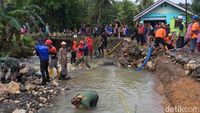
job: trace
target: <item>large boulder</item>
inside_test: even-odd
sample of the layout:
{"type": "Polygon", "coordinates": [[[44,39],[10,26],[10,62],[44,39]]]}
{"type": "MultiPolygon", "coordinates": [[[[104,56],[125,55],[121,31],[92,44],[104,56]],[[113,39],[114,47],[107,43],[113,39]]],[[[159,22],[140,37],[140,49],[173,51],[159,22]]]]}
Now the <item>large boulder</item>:
{"type": "Polygon", "coordinates": [[[7,86],[4,84],[0,83],[0,94],[4,94],[7,93],[7,86]]]}
{"type": "Polygon", "coordinates": [[[11,82],[8,84],[4,84],[0,83],[0,94],[19,94],[20,92],[20,84],[12,81],[13,82],[11,82]]]}
{"type": "Polygon", "coordinates": [[[20,84],[15,82],[11,81],[7,86],[8,93],[13,94],[19,94],[20,92],[20,84]]]}
{"type": "Polygon", "coordinates": [[[26,113],[26,110],[22,109],[18,110],[20,109],[17,109],[12,112],[13,113],[26,113]]]}
{"type": "Polygon", "coordinates": [[[148,69],[153,71],[153,70],[157,69],[156,68],[155,64],[151,61],[148,61],[146,66],[147,66],[148,69]]]}
{"type": "Polygon", "coordinates": [[[27,84],[26,85],[26,89],[29,91],[31,91],[35,89],[36,87],[36,85],[29,83],[27,84]]]}
{"type": "Polygon", "coordinates": [[[31,76],[36,74],[36,69],[32,68],[34,67],[29,66],[25,67],[25,68],[20,70],[20,74],[24,75],[31,76]]]}
{"type": "Polygon", "coordinates": [[[199,63],[194,60],[190,60],[188,63],[187,65],[186,63],[186,69],[190,71],[194,71],[198,66],[199,68],[199,63]]]}

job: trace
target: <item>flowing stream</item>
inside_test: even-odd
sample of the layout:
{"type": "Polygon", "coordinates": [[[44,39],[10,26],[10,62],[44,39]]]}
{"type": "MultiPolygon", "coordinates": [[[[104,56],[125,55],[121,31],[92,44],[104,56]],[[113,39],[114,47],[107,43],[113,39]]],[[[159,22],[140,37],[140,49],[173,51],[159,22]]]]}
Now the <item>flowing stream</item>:
{"type": "Polygon", "coordinates": [[[121,68],[114,66],[100,66],[98,68],[82,72],[78,72],[71,74],[72,79],[66,82],[71,88],[71,90],[67,91],[65,95],[59,97],[53,102],[53,106],[44,109],[39,112],[43,113],[164,113],[162,105],[163,98],[156,92],[154,88],[155,84],[155,79],[152,75],[152,73],[144,71],[140,73],[136,73],[133,69],[129,69],[121,68]],[[75,109],[71,103],[71,99],[76,95],[83,91],[88,89],[92,89],[97,91],[100,97],[96,108],[90,110],[80,109],[75,109]]]}

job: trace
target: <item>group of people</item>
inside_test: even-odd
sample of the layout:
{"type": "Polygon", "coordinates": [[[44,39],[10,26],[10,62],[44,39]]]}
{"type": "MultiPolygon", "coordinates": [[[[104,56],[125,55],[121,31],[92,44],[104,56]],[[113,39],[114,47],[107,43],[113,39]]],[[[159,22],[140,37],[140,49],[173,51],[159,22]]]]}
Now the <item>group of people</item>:
{"type": "Polygon", "coordinates": [[[91,36],[89,34],[84,40],[80,40],[78,46],[76,43],[76,39],[74,36],[72,45],[71,58],[71,63],[77,66],[82,62],[86,65],[88,69],[92,67],[88,64],[88,59],[89,55],[92,59],[93,54],[93,40],[91,36]],[[77,61],[75,60],[78,59],[77,61]]]}
{"type": "MultiPolygon", "coordinates": [[[[193,15],[192,18],[192,22],[188,27],[186,33],[186,27],[183,21],[183,16],[178,16],[177,23],[176,21],[176,26],[177,30],[174,32],[170,32],[170,25],[169,25],[162,23],[155,25],[155,27],[152,27],[150,23],[147,23],[143,24],[143,22],[140,22],[139,25],[136,25],[135,30],[135,36],[138,43],[139,44],[143,46],[144,45],[149,45],[154,39],[154,43],[153,43],[156,48],[156,52],[157,51],[160,49],[160,45],[162,45],[163,46],[165,50],[182,48],[189,43],[190,45],[190,51],[191,53],[195,52],[195,49],[198,42],[197,40],[199,36],[200,30],[199,22],[198,21],[199,17],[197,15],[193,15]]],[[[199,46],[200,48],[200,43],[199,46]]]]}
{"type": "Polygon", "coordinates": [[[45,41],[41,39],[37,39],[38,45],[35,46],[35,50],[34,53],[35,53],[39,56],[40,62],[40,69],[42,76],[42,80],[41,84],[44,85],[48,82],[50,81],[50,77],[54,76],[53,75],[53,68],[56,68],[57,74],[57,78],[62,79],[66,79],[67,73],[67,53],[66,42],[61,42],[61,48],[60,48],[58,53],[57,49],[53,46],[53,42],[49,39],[45,40],[45,41]],[[60,73],[59,68],[61,68],[61,72],[60,73]]]}
{"type": "Polygon", "coordinates": [[[95,52],[94,51],[93,39],[91,35],[89,34],[83,39],[78,39],[75,35],[72,39],[72,44],[68,44],[72,46],[71,47],[70,49],[67,49],[66,44],[67,43],[63,41],[61,44],[62,47],[61,47],[58,52],[57,49],[53,46],[53,42],[49,39],[48,39],[44,41],[41,39],[37,40],[38,44],[35,48],[35,53],[39,56],[40,60],[40,65],[42,76],[43,77],[42,84],[46,84],[46,82],[48,82],[53,74],[53,70],[57,69],[56,70],[57,74],[57,78],[64,79],[66,79],[65,78],[67,74],[67,61],[68,63],[67,57],[67,53],[71,52],[71,64],[75,66],[79,66],[81,63],[86,65],[89,70],[91,67],[88,62],[89,57],[92,58],[94,53],[98,51],[98,57],[104,57],[104,52],[107,47],[107,37],[109,37],[109,34],[105,29],[101,34],[99,43],[95,52]],[[61,68],[61,72],[60,73],[59,68],[61,68]]]}
{"type": "MultiPolygon", "coordinates": [[[[72,30],[68,29],[68,28],[63,30],[63,34],[66,34],[68,36],[74,37],[72,36],[79,37],[77,36],[84,37],[90,35],[94,37],[98,37],[101,36],[102,32],[104,32],[105,31],[108,35],[108,37],[115,37],[119,38],[123,37],[127,37],[131,34],[129,32],[128,25],[126,24],[122,24],[121,22],[117,21],[116,21],[112,24],[106,24],[99,26],[101,25],[98,25],[92,26],[88,24],[84,24],[78,29],[74,29],[72,30]]],[[[52,34],[50,33],[51,36],[55,36],[57,34],[52,34]]],[[[49,30],[49,27],[45,27],[48,28],[49,30]]]]}

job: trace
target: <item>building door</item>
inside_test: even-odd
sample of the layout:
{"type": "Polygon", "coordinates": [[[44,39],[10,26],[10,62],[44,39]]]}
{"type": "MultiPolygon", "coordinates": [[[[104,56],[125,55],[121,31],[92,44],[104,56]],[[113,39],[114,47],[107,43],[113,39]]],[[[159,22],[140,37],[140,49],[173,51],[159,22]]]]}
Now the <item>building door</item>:
{"type": "Polygon", "coordinates": [[[158,25],[160,23],[166,23],[166,17],[164,16],[155,16],[157,17],[152,17],[144,18],[143,17],[144,23],[149,23],[153,26],[151,27],[155,27],[155,25],[158,25]]]}
{"type": "Polygon", "coordinates": [[[150,23],[152,27],[154,27],[160,23],[166,23],[166,21],[164,20],[147,20],[143,22],[146,23],[150,23]]]}

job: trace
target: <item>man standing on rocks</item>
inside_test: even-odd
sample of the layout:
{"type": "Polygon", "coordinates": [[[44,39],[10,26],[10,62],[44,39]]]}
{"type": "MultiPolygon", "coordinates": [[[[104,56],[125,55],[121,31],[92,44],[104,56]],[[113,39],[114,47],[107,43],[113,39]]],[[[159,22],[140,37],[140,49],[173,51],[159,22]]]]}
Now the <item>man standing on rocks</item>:
{"type": "Polygon", "coordinates": [[[39,56],[40,60],[40,70],[42,74],[42,80],[41,85],[46,85],[46,81],[47,82],[51,81],[48,79],[50,79],[48,70],[49,62],[49,52],[48,47],[44,44],[42,39],[39,39],[38,42],[38,44],[35,48],[36,51],[34,53],[36,52],[37,56],[39,56]]]}
{"type": "Polygon", "coordinates": [[[143,22],[140,22],[138,27],[137,30],[138,28],[137,32],[138,31],[137,35],[138,33],[137,38],[137,43],[141,45],[141,47],[144,43],[145,42],[144,37],[144,27],[143,22]]]}
{"type": "Polygon", "coordinates": [[[165,50],[168,50],[167,45],[164,39],[165,37],[166,39],[166,31],[164,27],[164,23],[163,23],[159,26],[158,27],[158,28],[155,33],[155,38],[156,36],[155,40],[156,54],[159,48],[159,44],[162,44],[164,46],[165,50]]]}
{"type": "Polygon", "coordinates": [[[178,16],[178,30],[177,34],[178,38],[176,42],[176,47],[179,48],[183,48],[184,46],[184,41],[185,31],[185,27],[183,23],[183,16],[178,16]]]}
{"type": "Polygon", "coordinates": [[[199,16],[197,15],[193,15],[192,18],[193,23],[191,28],[190,35],[191,33],[190,45],[190,49],[191,53],[194,53],[195,51],[198,34],[200,33],[200,26],[198,22],[199,16]]]}

